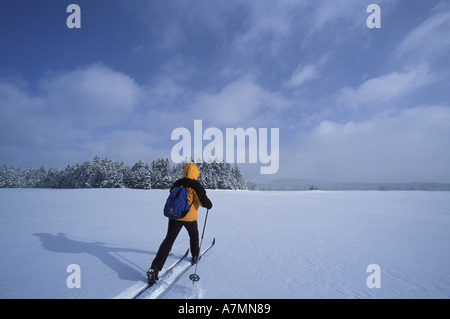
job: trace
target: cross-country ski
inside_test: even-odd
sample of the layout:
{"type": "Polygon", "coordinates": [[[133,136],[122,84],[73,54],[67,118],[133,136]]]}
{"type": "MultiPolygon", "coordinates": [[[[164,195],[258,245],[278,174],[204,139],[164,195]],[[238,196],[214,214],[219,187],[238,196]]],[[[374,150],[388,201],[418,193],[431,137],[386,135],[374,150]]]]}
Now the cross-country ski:
{"type": "MultiPolygon", "coordinates": [[[[189,252],[189,248],[182,257],[179,259],[166,270],[161,276],[162,277],[169,276],[173,269],[187,257],[189,252]]],[[[134,296],[133,295],[133,299],[137,299],[142,293],[153,286],[154,284],[147,283],[144,287],[140,289],[138,293],[134,296]]]]}
{"type": "MultiPolygon", "coordinates": [[[[133,299],[157,299],[164,295],[177,281],[180,277],[184,275],[194,264],[186,258],[188,252],[178,261],[169,268],[164,274],[160,276],[159,280],[153,285],[148,285],[137,294],[133,299]]],[[[215,237],[210,245],[200,254],[200,259],[197,263],[201,260],[208,251],[214,246],[215,242],[215,237]]]]}

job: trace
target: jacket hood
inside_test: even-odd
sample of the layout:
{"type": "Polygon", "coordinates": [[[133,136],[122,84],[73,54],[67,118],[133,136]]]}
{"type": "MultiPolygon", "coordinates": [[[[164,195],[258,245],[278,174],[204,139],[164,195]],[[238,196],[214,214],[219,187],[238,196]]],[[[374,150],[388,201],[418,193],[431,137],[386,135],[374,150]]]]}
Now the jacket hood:
{"type": "Polygon", "coordinates": [[[184,178],[188,178],[196,180],[198,179],[200,173],[198,169],[195,164],[191,163],[190,163],[186,165],[183,170],[183,176],[184,178]]]}

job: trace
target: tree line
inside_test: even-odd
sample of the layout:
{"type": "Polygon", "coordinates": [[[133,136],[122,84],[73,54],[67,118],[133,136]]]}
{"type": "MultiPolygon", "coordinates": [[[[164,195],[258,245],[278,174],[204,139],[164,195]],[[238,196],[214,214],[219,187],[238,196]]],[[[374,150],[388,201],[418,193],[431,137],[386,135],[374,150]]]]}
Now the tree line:
{"type": "MultiPolygon", "coordinates": [[[[156,159],[150,165],[140,160],[131,167],[122,162],[114,161],[108,158],[102,159],[96,156],[92,161],[87,161],[81,164],[69,165],[64,169],[51,168],[47,170],[42,166],[38,169],[29,168],[24,170],[14,165],[10,166],[4,165],[0,166],[0,188],[62,188],[66,189],[77,188],[122,188],[145,189],[169,189],[177,179],[182,178],[183,170],[185,163],[171,165],[168,159],[156,159]]],[[[195,163],[200,171],[199,181],[208,189],[219,189],[246,190],[247,186],[237,165],[232,166],[228,163],[217,161],[195,163]]]]}

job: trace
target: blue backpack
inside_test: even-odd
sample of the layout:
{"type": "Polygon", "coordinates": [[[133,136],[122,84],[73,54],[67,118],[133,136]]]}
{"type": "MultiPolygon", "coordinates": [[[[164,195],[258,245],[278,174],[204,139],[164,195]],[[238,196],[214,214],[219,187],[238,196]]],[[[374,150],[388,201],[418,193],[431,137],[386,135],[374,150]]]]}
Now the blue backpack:
{"type": "Polygon", "coordinates": [[[179,219],[185,217],[189,211],[192,204],[190,206],[189,203],[187,189],[184,187],[176,187],[170,194],[168,198],[164,207],[164,216],[173,219],[179,219]]]}

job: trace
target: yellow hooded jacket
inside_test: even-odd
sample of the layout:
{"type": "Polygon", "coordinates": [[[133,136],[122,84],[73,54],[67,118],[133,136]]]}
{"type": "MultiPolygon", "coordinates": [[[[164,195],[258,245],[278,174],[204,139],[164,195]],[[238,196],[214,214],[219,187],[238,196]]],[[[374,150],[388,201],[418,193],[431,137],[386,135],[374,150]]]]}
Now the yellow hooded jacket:
{"type": "Polygon", "coordinates": [[[189,163],[184,167],[183,172],[183,178],[176,181],[171,188],[170,191],[171,193],[175,187],[186,187],[188,194],[188,199],[191,206],[189,211],[185,217],[177,220],[180,221],[196,221],[198,214],[198,207],[201,206],[211,210],[212,204],[210,200],[207,196],[204,188],[197,179],[198,179],[200,173],[198,169],[195,164],[189,163]]]}

